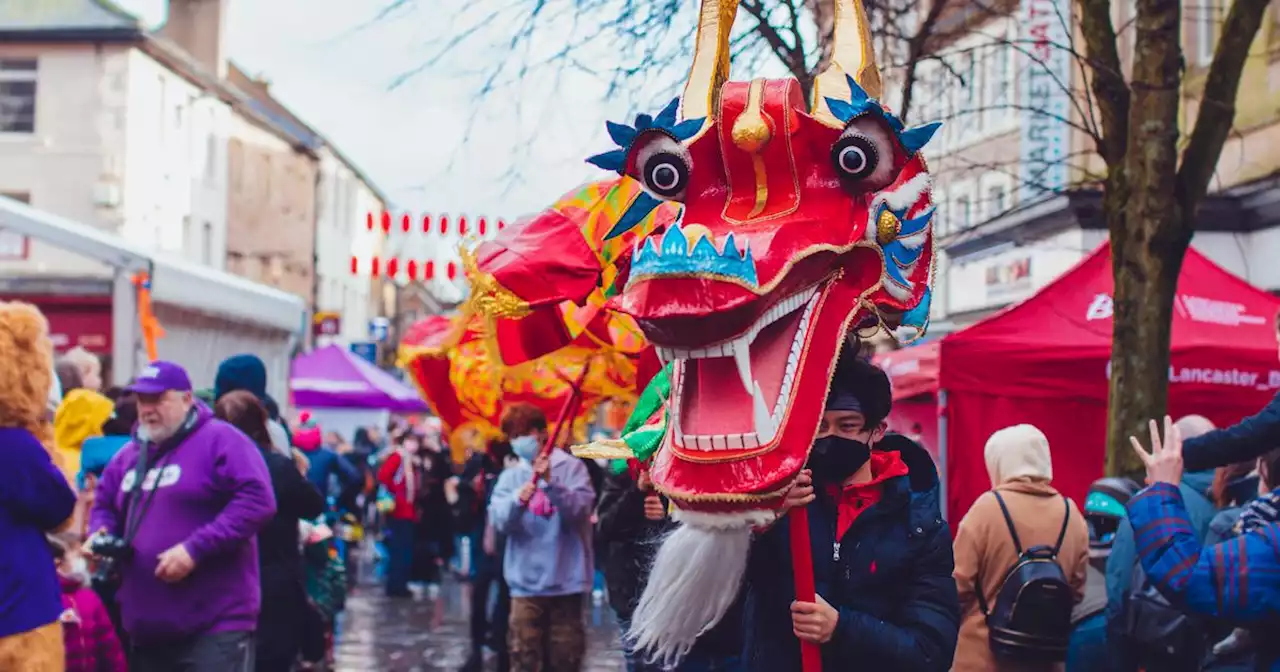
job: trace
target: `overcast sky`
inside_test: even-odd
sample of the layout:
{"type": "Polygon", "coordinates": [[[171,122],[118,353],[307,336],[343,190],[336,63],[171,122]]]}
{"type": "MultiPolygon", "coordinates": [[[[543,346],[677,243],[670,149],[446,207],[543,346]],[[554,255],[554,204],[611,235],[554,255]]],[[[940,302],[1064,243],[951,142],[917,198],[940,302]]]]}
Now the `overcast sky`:
{"type": "MultiPolygon", "coordinates": [[[[496,47],[513,27],[494,21],[477,34],[469,49],[447,54],[439,63],[392,90],[396,78],[428,59],[442,39],[464,29],[473,16],[444,16],[421,8],[366,25],[385,0],[234,0],[229,20],[227,48],[232,59],[252,75],[260,74],[271,82],[274,94],[366,170],[399,206],[420,212],[517,217],[539,209],[588,178],[603,176],[582,161],[591,154],[610,149],[604,130],[604,119],[631,111],[602,103],[602,85],[590,77],[571,72],[558,83],[543,78],[502,89],[479,102],[476,95],[483,73],[506,54],[496,47]],[[519,180],[503,179],[514,164],[519,180]]],[[[461,5],[443,0],[421,0],[420,6],[461,5]]]]}

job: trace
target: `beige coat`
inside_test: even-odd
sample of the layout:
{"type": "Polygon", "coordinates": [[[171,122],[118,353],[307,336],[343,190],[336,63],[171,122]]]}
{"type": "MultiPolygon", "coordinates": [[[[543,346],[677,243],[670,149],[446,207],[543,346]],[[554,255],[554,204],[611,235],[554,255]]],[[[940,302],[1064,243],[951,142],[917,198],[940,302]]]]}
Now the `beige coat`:
{"type": "MultiPolygon", "coordinates": [[[[992,494],[988,493],[978,499],[959,524],[955,544],[955,577],[960,600],[961,624],[953,672],[975,672],[1053,669],[996,665],[988,643],[988,630],[974,591],[981,588],[989,606],[993,604],[1005,575],[1017,560],[1017,553],[997,501],[992,494]]],[[[1055,544],[1063,522],[1064,508],[1061,495],[1048,482],[1015,480],[996,487],[1008,507],[1023,548],[1055,544]]],[[[1070,502],[1070,519],[1058,559],[1067,578],[1075,590],[1077,603],[1083,597],[1088,563],[1088,532],[1086,523],[1075,503],[1070,502]]]]}

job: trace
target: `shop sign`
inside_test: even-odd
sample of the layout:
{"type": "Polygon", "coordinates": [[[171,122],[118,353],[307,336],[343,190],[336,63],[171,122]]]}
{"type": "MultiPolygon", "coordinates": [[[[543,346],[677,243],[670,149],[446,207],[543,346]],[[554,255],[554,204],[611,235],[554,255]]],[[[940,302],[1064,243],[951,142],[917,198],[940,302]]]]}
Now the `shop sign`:
{"type": "Polygon", "coordinates": [[[988,300],[1005,300],[1017,297],[1031,290],[1031,256],[992,264],[987,267],[985,273],[985,283],[988,300]]]}
{"type": "Polygon", "coordinates": [[[313,318],[313,336],[336,336],[340,334],[341,330],[341,314],[337,312],[327,311],[316,313],[313,318]]]}
{"type": "Polygon", "coordinates": [[[1022,119],[1020,126],[1020,202],[1027,203],[1050,193],[1060,192],[1067,184],[1067,157],[1069,152],[1070,128],[1067,121],[1072,113],[1067,88],[1073,81],[1071,56],[1065,46],[1073,43],[1072,36],[1067,34],[1067,27],[1074,25],[1070,0],[1021,0],[1018,15],[1020,43],[1027,46],[1019,54],[1019,113],[1022,119]]]}

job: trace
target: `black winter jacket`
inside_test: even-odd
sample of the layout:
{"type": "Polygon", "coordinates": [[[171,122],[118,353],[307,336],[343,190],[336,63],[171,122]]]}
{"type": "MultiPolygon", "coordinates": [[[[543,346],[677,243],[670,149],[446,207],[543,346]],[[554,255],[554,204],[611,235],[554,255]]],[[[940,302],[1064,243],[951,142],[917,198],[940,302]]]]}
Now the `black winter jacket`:
{"type": "Polygon", "coordinates": [[[1215,430],[1194,438],[1185,439],[1183,446],[1184,471],[1188,472],[1201,471],[1256,459],[1280,444],[1280,392],[1257,413],[1244,419],[1232,426],[1215,430]]]}
{"type": "MultiPolygon", "coordinates": [[[[835,504],[822,495],[807,507],[817,593],[840,612],[833,639],[821,646],[824,670],[893,670],[899,672],[945,671],[951,668],[960,620],[950,531],[940,514],[938,477],[932,460],[925,450],[905,437],[890,434],[875,446],[877,450],[898,450],[910,473],[884,482],[881,500],[859,515],[840,540],[838,561],[834,552],[837,515],[835,504]]],[[[795,597],[789,539],[789,520],[784,518],[754,541],[747,571],[743,661],[744,669],[777,672],[801,669],[799,641],[793,633],[790,606],[795,597]]]]}
{"type": "MultiPolygon", "coordinates": [[[[610,605],[623,622],[629,621],[643,591],[654,556],[664,536],[678,525],[669,519],[650,521],[644,515],[645,493],[640,491],[628,473],[605,475],[597,511],[596,540],[604,546],[602,567],[608,591],[610,605]]],[[[699,638],[691,655],[719,658],[737,656],[741,646],[741,599],[714,628],[699,638]]]]}
{"type": "Polygon", "coordinates": [[[269,471],[277,507],[276,515],[263,527],[258,536],[262,604],[258,625],[258,659],[271,661],[290,660],[296,657],[304,633],[306,609],[305,575],[299,540],[299,520],[317,518],[324,512],[326,501],[317,488],[303,476],[292,459],[268,449],[264,454],[269,471]]]}

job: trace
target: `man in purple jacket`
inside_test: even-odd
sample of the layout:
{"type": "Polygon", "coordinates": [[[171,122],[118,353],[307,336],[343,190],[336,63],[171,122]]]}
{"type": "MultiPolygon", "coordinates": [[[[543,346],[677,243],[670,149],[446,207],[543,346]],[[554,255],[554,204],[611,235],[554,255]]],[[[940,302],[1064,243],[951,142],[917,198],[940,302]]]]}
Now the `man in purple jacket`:
{"type": "Polygon", "coordinates": [[[274,515],[275,503],[266,464],[255,445],[236,428],[212,417],[209,408],[195,401],[187,372],[175,363],[157,361],[148,366],[128,389],[137,395],[139,422],[134,438],[113,458],[100,479],[88,528],[96,535],[106,533],[127,541],[129,549],[120,565],[120,586],[117,595],[124,627],[132,643],[131,669],[137,672],[247,672],[253,669],[254,635],[261,599],[255,534],[274,515]]]}

